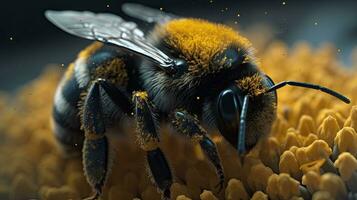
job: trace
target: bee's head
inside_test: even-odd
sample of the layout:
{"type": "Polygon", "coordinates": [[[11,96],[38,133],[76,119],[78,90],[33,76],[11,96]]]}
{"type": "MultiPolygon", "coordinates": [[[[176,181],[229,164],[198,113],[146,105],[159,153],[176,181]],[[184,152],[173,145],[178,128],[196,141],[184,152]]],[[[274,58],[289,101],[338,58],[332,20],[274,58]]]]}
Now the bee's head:
{"type": "Polygon", "coordinates": [[[244,153],[255,145],[262,136],[270,132],[271,126],[275,117],[277,101],[277,95],[276,90],[287,85],[309,88],[321,91],[336,97],[346,103],[350,103],[349,99],[341,94],[328,88],[318,85],[308,83],[293,81],[285,81],[275,84],[269,76],[259,73],[243,77],[223,90],[218,96],[216,102],[216,111],[215,116],[216,124],[221,133],[232,145],[236,147],[240,153],[244,153]]]}
{"type": "Polygon", "coordinates": [[[213,118],[215,119],[215,123],[223,136],[235,147],[237,147],[241,154],[254,147],[262,136],[268,134],[275,118],[276,112],[277,97],[275,91],[267,93],[268,89],[274,85],[273,81],[266,75],[259,73],[253,73],[255,74],[245,76],[235,81],[226,88],[222,90],[216,99],[215,103],[212,103],[210,109],[214,111],[213,118]]]}

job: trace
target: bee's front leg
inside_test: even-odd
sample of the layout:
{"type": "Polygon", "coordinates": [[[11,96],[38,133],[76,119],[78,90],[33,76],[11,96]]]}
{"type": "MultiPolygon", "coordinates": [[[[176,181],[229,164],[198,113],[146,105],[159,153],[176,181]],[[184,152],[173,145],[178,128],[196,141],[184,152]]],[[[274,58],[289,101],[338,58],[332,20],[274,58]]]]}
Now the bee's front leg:
{"type": "Polygon", "coordinates": [[[170,188],[172,184],[172,176],[170,168],[166,159],[163,153],[159,147],[159,135],[157,131],[157,127],[153,110],[153,106],[148,99],[148,96],[146,92],[134,92],[133,97],[133,101],[135,104],[135,116],[137,125],[138,141],[141,148],[146,151],[147,155],[147,160],[152,177],[155,183],[158,187],[163,193],[164,199],[170,199],[170,188]]]}
{"type": "Polygon", "coordinates": [[[219,193],[223,187],[224,182],[225,178],[221,162],[215,143],[211,140],[202,126],[200,126],[199,122],[195,116],[190,115],[187,111],[183,110],[178,110],[174,112],[174,118],[172,122],[173,127],[179,132],[190,138],[194,142],[199,142],[200,146],[204,152],[209,161],[212,163],[216,170],[217,175],[219,179],[219,183],[217,185],[219,193]]]}

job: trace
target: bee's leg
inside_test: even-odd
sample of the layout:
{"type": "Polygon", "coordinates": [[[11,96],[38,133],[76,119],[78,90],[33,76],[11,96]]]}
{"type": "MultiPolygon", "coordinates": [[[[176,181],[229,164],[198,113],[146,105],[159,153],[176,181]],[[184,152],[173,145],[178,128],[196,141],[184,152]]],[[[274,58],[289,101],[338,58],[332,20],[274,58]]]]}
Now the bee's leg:
{"type": "Polygon", "coordinates": [[[147,155],[147,160],[152,177],[158,187],[163,193],[164,199],[170,199],[170,188],[172,184],[172,176],[170,168],[166,159],[163,153],[159,147],[159,136],[157,131],[157,127],[153,111],[153,107],[149,100],[146,92],[135,92],[133,95],[133,101],[135,104],[135,114],[137,126],[138,137],[138,141],[141,148],[146,151],[147,155]]]}
{"type": "Polygon", "coordinates": [[[200,126],[199,122],[196,117],[191,115],[186,111],[182,110],[180,111],[175,111],[174,118],[172,122],[173,126],[178,132],[183,134],[188,137],[194,142],[198,142],[209,160],[214,166],[217,174],[219,178],[219,182],[217,185],[219,188],[219,192],[223,187],[225,178],[221,162],[215,143],[211,140],[202,126],[200,126]]]}
{"type": "Polygon", "coordinates": [[[97,79],[97,81],[100,86],[105,92],[117,107],[120,108],[121,111],[128,115],[130,115],[132,112],[133,106],[131,100],[130,102],[130,97],[127,96],[120,90],[111,83],[107,81],[104,79],[97,79]]]}
{"type": "Polygon", "coordinates": [[[95,191],[94,195],[87,199],[97,199],[101,194],[111,166],[110,165],[109,143],[107,138],[105,135],[106,130],[102,106],[101,95],[100,91],[103,90],[117,107],[118,106],[124,113],[128,114],[132,112],[132,104],[129,98],[124,93],[109,82],[104,79],[97,79],[91,86],[84,101],[83,109],[82,124],[84,130],[85,136],[83,147],[83,165],[85,174],[89,183],[95,191]]]}
{"type": "Polygon", "coordinates": [[[84,171],[88,181],[95,191],[94,195],[87,199],[97,199],[101,195],[103,187],[108,176],[108,173],[110,169],[110,152],[108,139],[105,134],[106,130],[102,107],[100,90],[103,89],[112,100],[114,103],[118,104],[129,101],[123,94],[118,91],[113,91],[117,89],[103,79],[99,79],[92,83],[89,89],[83,105],[82,126],[85,133],[85,137],[83,147],[83,161],[84,171]],[[118,101],[121,95],[122,100],[118,101]]]}
{"type": "Polygon", "coordinates": [[[87,199],[95,199],[101,195],[103,186],[106,178],[108,174],[108,160],[109,146],[107,138],[105,134],[106,129],[101,106],[100,93],[100,87],[98,82],[96,80],[91,86],[88,91],[88,93],[84,102],[83,111],[82,125],[85,133],[85,138],[83,146],[83,161],[84,171],[88,181],[90,185],[94,188],[95,192],[94,196],[87,199]]]}

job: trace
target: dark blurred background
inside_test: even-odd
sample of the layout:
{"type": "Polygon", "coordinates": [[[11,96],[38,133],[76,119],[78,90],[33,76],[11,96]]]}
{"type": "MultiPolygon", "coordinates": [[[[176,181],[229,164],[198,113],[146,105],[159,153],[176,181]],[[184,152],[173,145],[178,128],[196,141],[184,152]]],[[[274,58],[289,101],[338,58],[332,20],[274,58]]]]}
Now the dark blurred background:
{"type": "Polygon", "coordinates": [[[61,10],[88,10],[96,12],[111,12],[119,15],[128,20],[133,20],[124,15],[121,11],[121,3],[126,2],[134,2],[157,8],[161,8],[165,11],[174,13],[178,15],[204,18],[212,21],[225,23],[236,27],[249,37],[257,29],[261,34],[265,34],[263,30],[267,31],[266,37],[270,40],[282,40],[290,46],[299,41],[306,41],[315,47],[327,42],[334,44],[339,50],[339,58],[347,65],[351,64],[350,55],[353,49],[357,44],[357,1],[318,1],[302,0],[298,1],[286,0],[261,1],[255,0],[246,1],[238,0],[231,1],[201,0],[181,1],[177,0],[163,1],[154,0],[148,1],[134,1],[108,0],[88,1],[84,0],[58,1],[34,0],[30,1],[2,1],[0,16],[1,23],[0,28],[0,90],[11,91],[39,75],[44,67],[52,63],[63,64],[62,68],[65,70],[65,66],[74,59],[79,50],[91,42],[74,37],[61,31],[46,20],[43,15],[44,11],[48,9],[61,10]]]}

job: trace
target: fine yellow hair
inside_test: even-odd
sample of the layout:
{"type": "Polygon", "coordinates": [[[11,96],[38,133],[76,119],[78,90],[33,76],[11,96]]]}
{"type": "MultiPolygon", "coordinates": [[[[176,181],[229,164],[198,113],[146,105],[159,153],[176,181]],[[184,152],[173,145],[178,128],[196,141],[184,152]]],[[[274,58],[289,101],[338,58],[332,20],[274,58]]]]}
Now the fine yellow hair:
{"type": "Polygon", "coordinates": [[[171,47],[180,52],[185,59],[188,60],[190,66],[189,71],[194,70],[191,66],[200,66],[203,70],[207,68],[216,54],[224,51],[227,47],[232,46],[246,50],[251,49],[251,43],[245,38],[231,28],[224,25],[212,23],[201,19],[186,18],[184,19],[172,20],[159,28],[159,33],[171,47]]]}
{"type": "Polygon", "coordinates": [[[243,79],[239,80],[236,81],[237,86],[242,90],[245,91],[247,91],[248,95],[252,97],[257,96],[265,92],[266,90],[267,89],[263,86],[262,81],[261,75],[258,74],[258,73],[254,74],[255,75],[244,77],[243,79]]]}
{"type": "Polygon", "coordinates": [[[99,42],[93,42],[93,43],[80,52],[78,55],[79,58],[83,58],[85,59],[89,57],[100,48],[103,46],[103,43],[99,42]]]}
{"type": "MultiPolygon", "coordinates": [[[[79,58],[86,59],[92,55],[96,51],[103,46],[103,44],[99,42],[93,42],[93,43],[80,52],[77,57],[79,58]]],[[[73,75],[75,66],[74,63],[71,63],[68,67],[65,73],[65,79],[68,80],[73,75]]]]}

